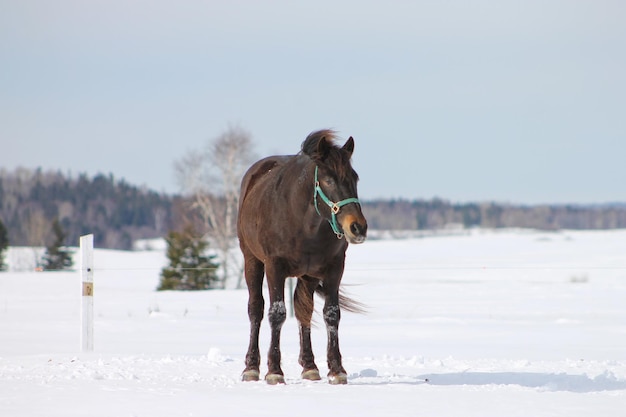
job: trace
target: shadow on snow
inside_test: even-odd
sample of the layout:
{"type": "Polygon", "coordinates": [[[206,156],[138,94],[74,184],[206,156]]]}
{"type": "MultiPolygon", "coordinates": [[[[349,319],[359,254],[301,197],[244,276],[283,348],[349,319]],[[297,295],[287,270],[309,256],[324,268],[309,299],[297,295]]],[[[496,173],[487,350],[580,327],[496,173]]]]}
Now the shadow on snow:
{"type": "Polygon", "coordinates": [[[455,386],[464,385],[471,386],[494,385],[515,385],[523,387],[542,389],[546,391],[563,391],[581,393],[608,391],[626,390],[626,380],[617,379],[612,373],[606,372],[593,378],[584,375],[578,375],[547,373],[501,372],[458,372],[460,373],[425,374],[414,377],[403,376],[385,377],[380,377],[375,374],[352,376],[350,383],[358,385],[387,385],[400,384],[417,385],[426,384],[436,386],[455,386]]]}

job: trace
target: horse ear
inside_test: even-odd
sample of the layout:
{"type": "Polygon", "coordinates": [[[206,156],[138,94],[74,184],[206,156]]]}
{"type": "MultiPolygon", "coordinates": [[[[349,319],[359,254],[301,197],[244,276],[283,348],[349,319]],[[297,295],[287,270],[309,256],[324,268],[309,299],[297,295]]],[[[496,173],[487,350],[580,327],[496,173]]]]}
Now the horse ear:
{"type": "Polygon", "coordinates": [[[316,159],[321,161],[325,160],[330,152],[332,145],[326,136],[323,136],[319,141],[318,143],[316,152],[314,156],[315,158],[316,159]]]}
{"type": "Polygon", "coordinates": [[[344,145],[342,149],[345,151],[351,156],[354,150],[354,140],[352,136],[351,135],[344,145]]]}

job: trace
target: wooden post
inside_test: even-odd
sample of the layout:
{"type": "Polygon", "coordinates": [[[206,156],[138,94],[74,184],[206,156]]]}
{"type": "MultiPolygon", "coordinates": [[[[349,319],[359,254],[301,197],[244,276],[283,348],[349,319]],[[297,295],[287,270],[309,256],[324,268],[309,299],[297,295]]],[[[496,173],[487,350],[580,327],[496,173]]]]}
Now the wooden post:
{"type": "Polygon", "coordinates": [[[94,322],[93,303],[94,283],[93,260],[93,234],[80,236],[80,265],[82,293],[81,314],[81,325],[82,331],[81,336],[82,352],[90,352],[94,350],[94,322]]]}

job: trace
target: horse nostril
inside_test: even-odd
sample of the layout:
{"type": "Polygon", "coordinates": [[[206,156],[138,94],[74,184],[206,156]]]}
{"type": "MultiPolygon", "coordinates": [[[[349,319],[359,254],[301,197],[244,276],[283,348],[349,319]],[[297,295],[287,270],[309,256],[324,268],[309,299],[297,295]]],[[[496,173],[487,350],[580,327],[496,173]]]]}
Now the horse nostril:
{"type": "Polygon", "coordinates": [[[352,233],[356,236],[365,235],[365,234],[367,230],[367,226],[361,226],[358,222],[354,222],[350,225],[350,229],[352,233]]]}

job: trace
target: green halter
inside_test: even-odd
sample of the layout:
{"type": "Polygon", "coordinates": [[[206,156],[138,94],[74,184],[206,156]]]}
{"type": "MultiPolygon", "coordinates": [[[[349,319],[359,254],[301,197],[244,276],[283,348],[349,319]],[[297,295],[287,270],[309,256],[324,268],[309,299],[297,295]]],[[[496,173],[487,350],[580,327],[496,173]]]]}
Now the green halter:
{"type": "Polygon", "coordinates": [[[314,201],[316,212],[321,216],[318,206],[317,198],[318,194],[322,200],[331,210],[331,220],[328,220],[334,233],[336,234],[338,239],[343,238],[344,234],[342,233],[340,228],[337,222],[336,216],[339,212],[341,208],[346,205],[351,203],[355,203],[359,204],[359,200],[356,198],[348,198],[340,201],[336,203],[331,201],[325,194],[321,188],[318,179],[318,168],[316,165],[315,170],[315,178],[314,201]]]}

